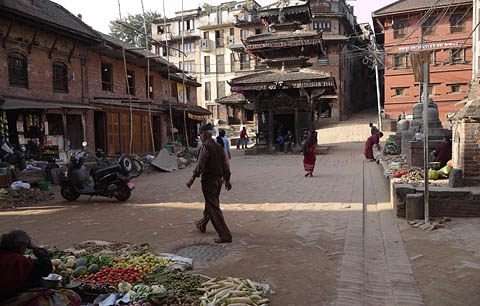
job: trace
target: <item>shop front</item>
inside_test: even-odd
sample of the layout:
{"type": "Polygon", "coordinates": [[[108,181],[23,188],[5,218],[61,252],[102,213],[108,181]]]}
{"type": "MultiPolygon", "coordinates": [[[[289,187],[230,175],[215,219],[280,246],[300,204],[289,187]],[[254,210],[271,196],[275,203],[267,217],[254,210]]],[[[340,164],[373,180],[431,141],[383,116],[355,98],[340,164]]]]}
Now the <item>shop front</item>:
{"type": "Polygon", "coordinates": [[[88,112],[97,109],[88,105],[72,104],[48,103],[21,101],[14,99],[7,99],[0,105],[2,133],[14,149],[24,152],[28,160],[45,161],[52,161],[60,159],[67,163],[71,151],[82,149],[82,142],[87,140],[85,120],[88,112]]]}
{"type": "Polygon", "coordinates": [[[149,111],[148,106],[135,104],[131,113],[129,108],[125,103],[117,102],[102,102],[96,101],[95,104],[102,109],[94,112],[95,149],[100,149],[105,152],[110,156],[117,156],[121,154],[128,154],[131,152],[135,154],[140,154],[153,153],[160,150],[165,143],[164,135],[167,135],[162,131],[166,128],[164,121],[164,106],[152,103],[149,111]],[[130,137],[131,133],[133,136],[131,141],[130,137]]]}
{"type": "Polygon", "coordinates": [[[187,104],[172,104],[172,108],[173,112],[172,117],[173,117],[174,135],[176,141],[180,141],[181,145],[184,146],[194,147],[199,133],[199,129],[202,124],[206,123],[208,117],[211,113],[207,110],[199,106],[187,104]],[[188,142],[185,140],[188,136],[188,142]],[[187,132],[185,134],[185,127],[187,132]]]}

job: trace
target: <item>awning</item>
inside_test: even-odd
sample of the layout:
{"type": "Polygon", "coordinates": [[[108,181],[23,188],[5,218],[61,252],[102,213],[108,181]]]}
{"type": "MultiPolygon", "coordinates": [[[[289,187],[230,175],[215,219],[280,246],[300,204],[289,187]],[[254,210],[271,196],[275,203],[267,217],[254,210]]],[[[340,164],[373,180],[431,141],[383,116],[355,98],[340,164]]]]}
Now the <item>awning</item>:
{"type": "Polygon", "coordinates": [[[199,115],[202,116],[211,115],[211,112],[209,111],[208,110],[196,105],[184,104],[172,104],[172,109],[173,109],[177,111],[184,111],[184,110],[188,113],[195,115],[199,115]]]}
{"type": "Polygon", "coordinates": [[[4,102],[0,101],[0,109],[5,110],[29,109],[83,109],[98,110],[99,108],[87,105],[75,104],[54,103],[44,102],[39,102],[27,101],[12,99],[6,99],[4,102]]]}
{"type": "MultiPolygon", "coordinates": [[[[90,103],[101,105],[111,106],[115,106],[129,108],[129,101],[105,101],[95,100],[97,101],[93,101],[90,103]]],[[[150,109],[153,111],[165,111],[168,109],[168,105],[166,105],[158,103],[150,103],[150,109]]],[[[148,110],[148,102],[134,101],[132,101],[132,105],[134,109],[148,110]]]]}

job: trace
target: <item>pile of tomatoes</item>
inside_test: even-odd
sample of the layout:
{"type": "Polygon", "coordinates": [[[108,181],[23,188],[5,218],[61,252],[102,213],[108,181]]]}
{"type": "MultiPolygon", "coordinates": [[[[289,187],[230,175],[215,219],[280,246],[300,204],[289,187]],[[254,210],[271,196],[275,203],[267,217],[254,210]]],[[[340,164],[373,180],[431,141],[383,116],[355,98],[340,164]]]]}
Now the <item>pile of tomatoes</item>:
{"type": "Polygon", "coordinates": [[[106,267],[96,273],[89,275],[82,275],[76,279],[85,280],[87,284],[104,284],[112,286],[117,286],[121,282],[127,282],[132,284],[137,283],[142,283],[143,281],[141,273],[135,269],[131,268],[118,268],[106,267]]]}

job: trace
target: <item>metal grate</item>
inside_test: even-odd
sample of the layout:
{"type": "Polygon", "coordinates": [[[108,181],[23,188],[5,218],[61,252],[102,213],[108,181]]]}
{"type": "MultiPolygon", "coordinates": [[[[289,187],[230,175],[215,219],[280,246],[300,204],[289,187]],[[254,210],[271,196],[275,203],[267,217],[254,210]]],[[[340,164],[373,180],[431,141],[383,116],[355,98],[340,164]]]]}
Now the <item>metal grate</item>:
{"type": "Polygon", "coordinates": [[[199,244],[193,245],[183,247],[177,250],[176,254],[180,256],[194,259],[204,261],[215,261],[225,256],[228,252],[223,248],[218,246],[207,244],[199,244]]]}

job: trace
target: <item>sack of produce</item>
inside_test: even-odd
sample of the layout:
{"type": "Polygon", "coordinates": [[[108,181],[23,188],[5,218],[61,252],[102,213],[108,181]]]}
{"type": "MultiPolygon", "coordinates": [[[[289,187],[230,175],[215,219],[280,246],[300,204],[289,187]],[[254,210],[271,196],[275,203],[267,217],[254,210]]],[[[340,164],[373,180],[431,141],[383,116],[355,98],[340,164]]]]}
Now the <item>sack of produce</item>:
{"type": "Polygon", "coordinates": [[[437,180],[438,178],[438,172],[434,170],[429,170],[429,179],[432,180],[437,180]]]}

